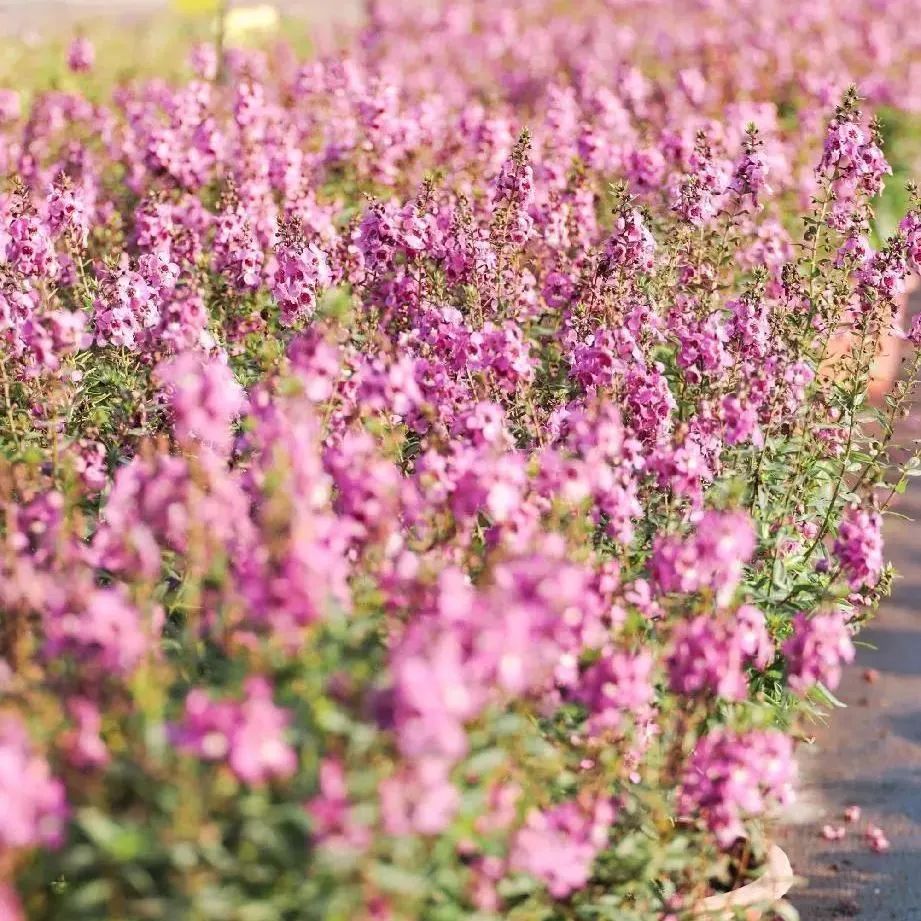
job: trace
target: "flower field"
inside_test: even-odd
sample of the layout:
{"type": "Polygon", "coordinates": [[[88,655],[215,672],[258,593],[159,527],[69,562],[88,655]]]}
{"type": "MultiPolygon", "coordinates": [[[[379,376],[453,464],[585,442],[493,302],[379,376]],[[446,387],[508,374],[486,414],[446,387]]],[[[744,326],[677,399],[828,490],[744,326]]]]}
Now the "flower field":
{"type": "Polygon", "coordinates": [[[736,0],[376,0],[341,46],[173,41],[170,60],[111,65],[119,42],[80,33],[63,50],[32,48],[38,75],[0,90],[0,921],[164,918],[197,921],[681,921],[699,916],[701,900],[758,874],[778,811],[796,798],[796,749],[838,704],[833,693],[859,633],[891,586],[880,529],[892,500],[921,469],[921,455],[890,444],[921,370],[921,324],[899,328],[908,285],[921,263],[921,200],[909,179],[917,159],[921,5],[913,2],[736,0]],[[891,383],[877,357],[899,343],[902,376],[891,383]]]}

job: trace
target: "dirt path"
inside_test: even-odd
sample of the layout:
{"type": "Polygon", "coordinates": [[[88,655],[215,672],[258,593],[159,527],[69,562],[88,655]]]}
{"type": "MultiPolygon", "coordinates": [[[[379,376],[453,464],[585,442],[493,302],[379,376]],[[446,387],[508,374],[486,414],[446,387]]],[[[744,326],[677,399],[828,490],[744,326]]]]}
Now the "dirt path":
{"type": "MultiPolygon", "coordinates": [[[[860,640],[876,648],[861,647],[855,665],[848,669],[837,696],[850,708],[833,715],[830,726],[816,728],[817,746],[804,750],[801,761],[805,776],[803,822],[787,832],[783,840],[797,873],[807,881],[790,897],[804,921],[921,921],[921,529],[921,480],[916,479],[896,509],[917,521],[890,517],[887,522],[887,551],[900,575],[891,598],[872,627],[863,633],[860,640]],[[849,826],[844,840],[827,842],[820,836],[823,823],[842,824],[842,811],[854,803],[862,808],[861,822],[849,826]],[[892,846],[888,853],[874,854],[862,836],[869,821],[883,828],[892,846]],[[879,672],[875,681],[864,679],[868,668],[879,672]]],[[[913,432],[903,432],[904,441],[921,436],[921,427],[915,420],[913,432]]],[[[919,405],[912,415],[921,414],[919,405]]]]}

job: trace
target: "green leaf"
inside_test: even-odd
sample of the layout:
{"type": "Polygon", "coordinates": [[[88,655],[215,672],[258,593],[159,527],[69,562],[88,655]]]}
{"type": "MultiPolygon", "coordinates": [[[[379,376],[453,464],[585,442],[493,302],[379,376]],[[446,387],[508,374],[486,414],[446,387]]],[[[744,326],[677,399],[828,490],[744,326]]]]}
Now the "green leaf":
{"type": "Polygon", "coordinates": [[[148,832],[139,826],[132,823],[117,823],[94,808],[89,807],[80,811],[77,818],[77,824],[94,844],[117,862],[130,862],[150,848],[151,843],[148,832]]]}
{"type": "Polygon", "coordinates": [[[376,863],[371,869],[370,876],[381,889],[394,894],[414,898],[424,897],[428,889],[425,878],[419,875],[395,866],[381,863],[376,863]]]}
{"type": "Polygon", "coordinates": [[[847,708],[846,704],[838,699],[823,683],[819,682],[810,690],[810,695],[815,697],[819,702],[831,707],[840,709],[847,708]]]}

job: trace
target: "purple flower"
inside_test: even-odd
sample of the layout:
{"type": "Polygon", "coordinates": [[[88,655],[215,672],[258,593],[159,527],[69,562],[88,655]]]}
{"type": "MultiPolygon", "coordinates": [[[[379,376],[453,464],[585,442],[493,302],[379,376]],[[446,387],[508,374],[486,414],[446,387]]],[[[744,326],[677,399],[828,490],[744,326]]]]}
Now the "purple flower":
{"type": "Polygon", "coordinates": [[[92,69],[95,62],[95,49],[92,43],[86,37],[78,36],[72,40],[68,49],[67,61],[69,69],[76,73],[88,72],[92,69]]]}
{"type": "Polygon", "coordinates": [[[873,588],[879,581],[883,567],[883,544],[881,515],[875,510],[862,509],[857,506],[852,506],[847,509],[839,527],[837,536],[833,544],[832,551],[839,561],[843,573],[852,589],[873,588]]]}
{"type": "Polygon", "coordinates": [[[751,521],[745,513],[707,511],[698,521],[694,534],[685,539],[675,536],[660,536],[655,539],[650,566],[652,576],[663,592],[698,592],[705,588],[711,590],[719,606],[725,606],[731,598],[741,578],[744,564],[750,560],[755,548],[755,535],[751,521]]]}
{"type": "Polygon", "coordinates": [[[587,884],[595,858],[607,846],[609,830],[615,819],[615,810],[610,801],[599,798],[592,807],[585,809],[572,801],[544,810],[531,810],[524,825],[515,836],[509,859],[511,869],[533,876],[545,883],[550,894],[556,898],[564,898],[587,884]]]}
{"type": "Polygon", "coordinates": [[[174,429],[178,440],[189,448],[199,442],[226,454],[232,445],[231,425],[245,405],[245,394],[226,363],[192,352],[186,352],[158,365],[156,372],[158,380],[166,390],[173,416],[174,429]]]}
{"type": "Polygon", "coordinates": [[[244,700],[214,700],[201,690],[193,690],[187,696],[183,720],[170,731],[173,743],[182,750],[208,761],[225,761],[240,781],[253,786],[260,786],[273,779],[287,779],[297,770],[297,755],[284,736],[290,720],[288,712],[274,705],[271,686],[264,678],[252,676],[244,683],[244,700]]]}
{"type": "Polygon", "coordinates": [[[47,761],[34,750],[24,725],[16,715],[2,715],[0,719],[0,813],[3,817],[0,827],[0,854],[13,850],[38,846],[55,847],[62,843],[68,808],[63,785],[52,776],[47,761]]]}
{"type": "Polygon", "coordinates": [[[789,686],[797,693],[805,693],[814,685],[820,682],[833,691],[840,681],[842,664],[852,662],[855,657],[855,650],[843,612],[835,612],[808,617],[803,613],[798,614],[793,625],[793,633],[783,646],[783,653],[787,660],[789,686]]]}
{"type": "Polygon", "coordinates": [[[686,770],[679,793],[678,807],[682,815],[700,817],[715,836],[719,846],[729,848],[745,831],[744,820],[764,814],[772,804],[788,804],[793,800],[796,769],[790,738],[776,730],[751,731],[738,734],[725,728],[718,728],[699,739],[686,770]]]}

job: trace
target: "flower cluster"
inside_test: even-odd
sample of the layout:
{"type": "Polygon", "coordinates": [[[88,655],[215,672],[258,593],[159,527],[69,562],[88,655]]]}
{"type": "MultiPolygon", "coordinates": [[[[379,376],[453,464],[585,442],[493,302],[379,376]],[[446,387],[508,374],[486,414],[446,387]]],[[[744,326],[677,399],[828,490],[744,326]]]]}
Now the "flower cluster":
{"type": "Polygon", "coordinates": [[[796,768],[793,760],[791,739],[778,731],[756,731],[740,734],[718,729],[702,737],[692,755],[680,792],[680,808],[683,815],[702,814],[719,841],[728,846],[744,834],[743,816],[761,814],[771,803],[784,804],[792,800],[796,768]]]}
{"type": "Polygon", "coordinates": [[[228,701],[213,701],[201,690],[192,691],[186,699],[183,719],[171,734],[177,747],[195,754],[202,759],[217,761],[225,760],[240,781],[252,785],[259,785],[271,778],[286,778],[295,772],[297,760],[294,750],[288,745],[283,736],[288,720],[284,711],[272,704],[272,688],[263,678],[249,677],[244,686],[246,697],[242,702],[228,701]]]}
{"type": "Polygon", "coordinates": [[[0,801],[3,805],[4,819],[0,837],[0,853],[39,844],[51,847],[60,845],[68,812],[63,784],[53,777],[47,761],[34,750],[26,729],[18,717],[6,715],[0,718],[0,801]]]}
{"type": "Polygon", "coordinates": [[[677,625],[672,640],[672,649],[667,662],[671,686],[677,692],[689,696],[705,691],[730,700],[743,700],[749,692],[745,669],[750,662],[762,670],[770,664],[774,656],[773,640],[767,630],[763,614],[751,605],[742,605],[729,623],[704,614],[677,625]]]}
{"type": "Polygon", "coordinates": [[[718,606],[726,606],[741,580],[743,565],[750,560],[755,548],[755,539],[751,522],[744,513],[721,513],[705,512],[697,524],[694,535],[689,539],[670,536],[656,537],[650,564],[651,573],[663,592],[694,593],[706,589],[712,592],[718,606]]]}
{"type": "Polygon", "coordinates": [[[382,921],[618,916],[658,919],[703,897],[717,857],[792,797],[794,727],[854,657],[853,637],[889,586],[881,538],[882,514],[920,462],[889,450],[895,417],[909,406],[921,360],[914,348],[876,426],[867,424],[866,384],[921,253],[919,201],[884,241],[871,217],[889,171],[880,128],[861,114],[849,82],[901,113],[917,106],[906,5],[861,2],[844,18],[835,4],[760,3],[758,17],[739,16],[731,4],[380,0],[345,45],[300,61],[293,50],[195,46],[186,72],[105,84],[106,53],[81,36],[66,50],[54,89],[0,91],[0,275],[0,915],[16,918],[294,916],[382,921]]]}
{"type": "Polygon", "coordinates": [[[615,818],[615,811],[611,803],[599,802],[586,814],[578,805],[567,803],[543,812],[532,812],[517,835],[513,845],[510,860],[513,868],[545,881],[551,894],[558,898],[563,898],[584,886],[588,879],[594,859],[607,843],[608,831],[615,818]]]}
{"type": "Polygon", "coordinates": [[[848,509],[842,519],[832,550],[851,587],[856,590],[864,587],[873,588],[879,580],[883,567],[883,543],[881,529],[882,524],[880,513],[855,506],[848,509]]]}
{"type": "Polygon", "coordinates": [[[840,613],[819,614],[809,619],[801,612],[794,621],[794,633],[784,646],[784,653],[788,661],[790,687],[799,692],[804,692],[814,685],[820,682],[833,691],[840,681],[842,665],[853,661],[856,654],[848,628],[840,613]]]}

